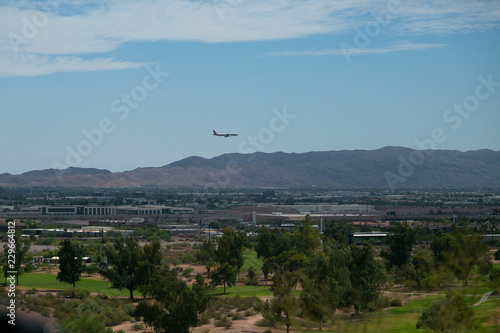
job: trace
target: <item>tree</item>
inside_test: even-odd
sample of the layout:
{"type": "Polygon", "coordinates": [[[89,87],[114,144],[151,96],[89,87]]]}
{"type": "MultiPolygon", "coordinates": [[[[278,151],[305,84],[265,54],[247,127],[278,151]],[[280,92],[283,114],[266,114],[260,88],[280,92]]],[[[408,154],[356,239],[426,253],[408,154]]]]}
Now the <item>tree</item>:
{"type": "Polygon", "coordinates": [[[305,265],[304,272],[301,278],[302,291],[300,296],[305,314],[318,320],[319,324],[319,330],[322,330],[322,325],[324,318],[333,316],[342,299],[344,299],[351,288],[350,275],[347,266],[348,252],[342,249],[334,248],[325,245],[325,251],[317,254],[308,258],[305,265]]]}
{"type": "Polygon", "coordinates": [[[67,283],[72,284],[73,288],[75,288],[75,284],[80,280],[80,277],[84,269],[84,264],[82,258],[84,254],[84,249],[83,245],[78,244],[69,240],[65,240],[60,243],[61,247],[58,252],[59,260],[59,267],[60,271],[57,275],[57,280],[67,283]]]}
{"type": "Polygon", "coordinates": [[[222,236],[217,239],[218,246],[216,252],[216,256],[219,263],[221,265],[225,263],[231,264],[233,266],[237,267],[237,273],[240,269],[242,267],[244,262],[243,249],[245,242],[245,240],[242,234],[235,231],[231,227],[226,227],[222,236]]]}
{"type": "Polygon", "coordinates": [[[135,238],[128,236],[124,238],[118,237],[114,238],[114,242],[113,247],[107,247],[105,250],[108,264],[100,271],[102,275],[109,279],[113,288],[123,289],[124,288],[129,290],[130,298],[133,299],[133,291],[140,283],[139,263],[143,257],[143,252],[135,238]]]}
{"type": "Polygon", "coordinates": [[[163,255],[161,251],[161,245],[159,240],[155,240],[150,244],[144,245],[142,252],[142,256],[138,264],[137,274],[139,289],[143,292],[144,298],[146,295],[145,290],[146,290],[145,286],[148,286],[151,278],[157,271],[159,268],[163,259],[163,255]]]}
{"type": "Polygon", "coordinates": [[[294,285],[298,278],[296,272],[287,272],[283,274],[276,274],[273,278],[274,285],[270,288],[273,292],[274,298],[271,300],[270,309],[275,321],[285,324],[287,328],[287,333],[290,333],[290,326],[294,323],[294,319],[300,309],[298,300],[294,294],[294,285]]]}
{"type": "Polygon", "coordinates": [[[266,260],[262,266],[262,270],[264,277],[266,285],[267,285],[267,281],[269,276],[270,275],[268,274],[273,272],[272,267],[272,265],[270,261],[266,260]]]}
{"type": "Polygon", "coordinates": [[[215,286],[223,284],[223,294],[227,293],[226,292],[226,285],[230,286],[234,286],[236,284],[237,268],[226,262],[220,265],[211,275],[212,284],[215,286]]]}
{"type": "Polygon", "coordinates": [[[205,265],[208,274],[210,274],[210,270],[215,266],[217,261],[216,252],[216,245],[215,241],[213,241],[207,240],[209,241],[204,241],[201,248],[196,252],[196,261],[201,264],[205,265]]]}
{"type": "Polygon", "coordinates": [[[464,280],[464,284],[468,286],[468,279],[474,265],[478,264],[480,259],[488,249],[486,245],[482,243],[482,236],[478,234],[474,234],[470,228],[463,228],[454,235],[450,243],[450,250],[445,255],[446,262],[458,279],[464,280]]]}
{"type": "Polygon", "coordinates": [[[409,263],[413,246],[416,242],[418,229],[412,229],[406,222],[403,224],[401,224],[395,227],[392,234],[387,236],[386,240],[389,247],[389,251],[383,250],[381,253],[381,257],[385,258],[388,262],[390,268],[395,266],[400,267],[409,263]]]}
{"type": "Polygon", "coordinates": [[[254,285],[255,281],[256,282],[255,278],[256,278],[257,273],[254,267],[253,266],[249,266],[251,267],[248,267],[247,274],[248,280],[250,285],[254,285]]]}
{"type": "Polygon", "coordinates": [[[451,249],[451,245],[452,237],[450,234],[440,231],[433,239],[431,242],[430,246],[432,251],[433,251],[435,257],[438,262],[444,262],[445,258],[445,253],[450,251],[451,249]]]}
{"type": "Polygon", "coordinates": [[[202,313],[207,307],[210,298],[207,293],[208,288],[204,281],[202,276],[198,274],[192,288],[189,288],[186,283],[178,277],[178,271],[163,264],[151,280],[150,287],[150,293],[153,297],[153,301],[141,301],[135,310],[134,317],[142,316],[147,324],[153,326],[156,332],[171,332],[188,333],[190,327],[195,327],[198,323],[198,315],[202,313]]]}
{"type": "Polygon", "coordinates": [[[88,265],[84,265],[83,267],[83,271],[81,272],[88,274],[88,276],[92,276],[91,275],[99,272],[99,266],[96,264],[92,264],[88,265]]]}
{"type": "Polygon", "coordinates": [[[237,275],[244,262],[243,251],[245,240],[242,234],[235,231],[231,227],[226,227],[222,236],[217,239],[217,249],[215,253],[219,266],[213,273],[211,276],[213,285],[217,285],[224,284],[224,295],[225,293],[226,285],[230,286],[236,284],[237,275]]]}
{"type": "Polygon", "coordinates": [[[353,227],[347,222],[343,221],[337,222],[332,221],[326,224],[326,227],[324,231],[324,235],[328,238],[331,238],[338,242],[342,244],[350,244],[351,242],[353,231],[353,227]]]}
{"type": "Polygon", "coordinates": [[[366,308],[369,303],[377,300],[380,294],[382,285],[385,281],[386,277],[382,270],[381,265],[375,260],[373,246],[365,241],[361,247],[354,244],[350,245],[350,250],[351,254],[348,266],[350,273],[350,279],[352,287],[349,297],[349,300],[354,306],[355,311],[357,315],[366,308]]]}
{"type": "Polygon", "coordinates": [[[478,273],[483,276],[488,276],[493,268],[493,264],[491,261],[491,257],[489,253],[485,253],[481,258],[480,257],[477,263],[478,273]]]}
{"type": "Polygon", "coordinates": [[[11,233],[9,233],[9,243],[4,245],[4,262],[3,266],[4,278],[9,276],[8,272],[13,271],[18,272],[15,274],[16,278],[16,285],[20,284],[19,283],[19,276],[24,272],[23,265],[27,259],[27,255],[31,246],[30,240],[22,240],[18,232],[14,232],[10,238],[11,233]],[[13,257],[11,256],[15,256],[15,260],[9,261],[13,257]]]}
{"type": "Polygon", "coordinates": [[[293,272],[298,270],[302,268],[306,259],[305,255],[297,250],[292,250],[288,251],[284,251],[276,257],[272,257],[268,259],[264,262],[269,264],[274,272],[282,274],[286,272],[293,272]]]}
{"type": "Polygon", "coordinates": [[[264,260],[272,257],[276,257],[286,251],[294,250],[296,242],[295,239],[295,234],[279,229],[274,229],[270,232],[268,229],[260,228],[258,234],[257,243],[255,247],[256,251],[258,257],[264,260]]]}
{"type": "Polygon", "coordinates": [[[311,226],[312,220],[309,214],[307,214],[304,221],[304,225],[299,227],[297,231],[295,232],[296,236],[297,244],[297,250],[303,253],[307,256],[312,254],[315,251],[321,247],[321,239],[319,231],[311,226]]]}
{"type": "Polygon", "coordinates": [[[474,331],[475,326],[473,322],[474,318],[474,311],[467,305],[464,296],[448,294],[447,296],[439,301],[434,303],[428,308],[423,311],[416,325],[417,329],[423,328],[427,327],[435,331],[442,332],[467,332],[474,331]]]}

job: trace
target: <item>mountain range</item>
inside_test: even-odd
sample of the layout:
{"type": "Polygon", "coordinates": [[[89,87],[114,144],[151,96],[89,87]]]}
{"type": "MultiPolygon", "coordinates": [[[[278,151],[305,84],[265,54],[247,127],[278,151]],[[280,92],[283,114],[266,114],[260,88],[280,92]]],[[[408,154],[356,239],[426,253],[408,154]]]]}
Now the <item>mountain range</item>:
{"type": "Polygon", "coordinates": [[[352,150],[294,153],[285,153],[281,152],[245,154],[231,153],[208,159],[194,156],[160,167],[150,167],[115,173],[102,169],[70,167],[64,170],[51,169],[32,171],[17,175],[6,173],[0,174],[0,186],[60,186],[83,187],[127,187],[136,186],[193,187],[309,187],[313,186],[324,187],[422,187],[445,186],[500,186],[500,152],[485,149],[463,152],[452,150],[417,150],[401,147],[386,147],[374,150],[352,150]]]}

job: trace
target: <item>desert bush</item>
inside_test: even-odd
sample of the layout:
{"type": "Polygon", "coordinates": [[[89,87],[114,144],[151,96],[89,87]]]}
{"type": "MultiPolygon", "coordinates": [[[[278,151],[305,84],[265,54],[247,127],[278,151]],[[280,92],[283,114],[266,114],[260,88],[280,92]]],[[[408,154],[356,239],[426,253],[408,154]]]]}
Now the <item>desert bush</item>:
{"type": "Polygon", "coordinates": [[[392,299],[390,302],[390,306],[393,307],[398,307],[402,306],[402,302],[401,299],[392,299]]]}
{"type": "Polygon", "coordinates": [[[132,328],[135,331],[145,330],[143,329],[145,328],[143,324],[137,323],[133,325],[132,328]]]}
{"type": "Polygon", "coordinates": [[[373,312],[378,311],[384,308],[386,308],[390,306],[390,302],[389,298],[385,296],[381,296],[375,301],[368,304],[367,308],[368,312],[373,312]]]}
{"type": "Polygon", "coordinates": [[[237,312],[232,315],[232,320],[243,320],[244,318],[244,317],[241,313],[237,312]]]}
{"type": "Polygon", "coordinates": [[[275,323],[269,319],[263,318],[255,323],[256,326],[263,327],[274,327],[275,325],[275,323]]]}
{"type": "Polygon", "coordinates": [[[84,299],[90,296],[90,291],[77,288],[74,289],[70,288],[72,289],[67,289],[60,292],[59,294],[62,296],[70,298],[84,299]]]}
{"type": "Polygon", "coordinates": [[[250,310],[245,311],[245,314],[244,312],[245,317],[250,317],[255,315],[258,313],[255,311],[250,309],[250,310]]]}
{"type": "Polygon", "coordinates": [[[185,269],[182,272],[182,276],[185,278],[187,278],[193,273],[194,269],[195,268],[189,267],[185,269]]]}
{"type": "Polygon", "coordinates": [[[226,329],[230,329],[232,325],[232,320],[228,317],[222,317],[221,319],[216,321],[215,326],[218,327],[223,327],[226,329]]]}
{"type": "Polygon", "coordinates": [[[111,328],[106,328],[104,323],[102,323],[98,317],[93,315],[86,314],[80,317],[73,315],[67,318],[63,321],[63,325],[62,332],[67,333],[82,332],[105,333],[112,333],[111,328]]]}
{"type": "Polygon", "coordinates": [[[200,316],[199,321],[199,325],[203,325],[208,324],[210,323],[210,319],[211,317],[208,313],[204,313],[200,316]]]}
{"type": "Polygon", "coordinates": [[[25,292],[25,294],[30,295],[36,294],[38,292],[36,288],[32,288],[28,290],[25,292]]]}

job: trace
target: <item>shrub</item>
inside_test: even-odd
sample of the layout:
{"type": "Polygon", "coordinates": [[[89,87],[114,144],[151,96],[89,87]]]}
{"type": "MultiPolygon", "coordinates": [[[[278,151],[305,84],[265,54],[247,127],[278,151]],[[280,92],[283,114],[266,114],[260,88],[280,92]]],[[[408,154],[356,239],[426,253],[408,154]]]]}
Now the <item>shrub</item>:
{"type": "Polygon", "coordinates": [[[370,312],[378,311],[378,310],[389,307],[390,306],[390,302],[389,298],[385,296],[381,296],[375,301],[368,304],[367,309],[370,312]]]}
{"type": "Polygon", "coordinates": [[[247,286],[257,286],[259,285],[259,281],[257,279],[251,280],[250,278],[246,278],[244,281],[244,284],[247,286]]]}
{"type": "Polygon", "coordinates": [[[206,315],[210,318],[213,318],[217,320],[220,320],[222,317],[221,313],[217,311],[213,310],[207,310],[205,314],[206,315]]]}
{"type": "Polygon", "coordinates": [[[194,254],[189,253],[185,255],[181,258],[183,264],[191,264],[196,262],[196,258],[194,254]]]}
{"type": "Polygon", "coordinates": [[[144,330],[144,325],[139,323],[137,323],[133,325],[132,328],[135,331],[144,330]]]}
{"type": "Polygon", "coordinates": [[[244,318],[244,317],[241,313],[237,312],[232,315],[232,320],[243,320],[244,318]]]}
{"type": "Polygon", "coordinates": [[[60,292],[59,294],[62,296],[70,298],[84,299],[90,296],[90,291],[77,288],[73,289],[67,289],[60,292]]]}
{"type": "Polygon", "coordinates": [[[456,331],[465,332],[474,331],[475,327],[474,320],[474,311],[467,305],[463,296],[459,295],[454,295],[448,294],[445,298],[433,303],[430,307],[425,309],[422,313],[416,325],[417,329],[426,327],[435,331],[458,332],[456,331]]]}
{"type": "Polygon", "coordinates": [[[68,333],[81,332],[106,333],[112,333],[112,330],[110,328],[106,329],[105,325],[101,322],[99,318],[96,316],[86,314],[80,317],[73,315],[64,320],[63,324],[63,328],[62,332],[68,333]]]}
{"type": "Polygon", "coordinates": [[[48,308],[41,308],[38,312],[42,314],[43,316],[48,317],[50,318],[52,313],[52,310],[48,308]]]}
{"type": "Polygon", "coordinates": [[[113,326],[121,324],[121,323],[130,319],[130,316],[129,316],[122,311],[116,311],[118,310],[110,307],[106,307],[99,315],[99,318],[100,316],[102,322],[106,324],[108,326],[113,326]]]}
{"type": "Polygon", "coordinates": [[[185,278],[187,278],[193,273],[194,269],[195,268],[190,267],[185,269],[182,272],[182,276],[185,278]]]}
{"type": "Polygon", "coordinates": [[[253,310],[248,310],[246,311],[245,311],[244,315],[246,316],[244,317],[249,317],[253,316],[257,314],[257,312],[253,310]]]}
{"type": "Polygon", "coordinates": [[[232,320],[231,319],[227,317],[224,317],[219,320],[216,321],[215,326],[218,327],[225,327],[223,328],[227,329],[231,328],[232,324],[232,320]]]}
{"type": "Polygon", "coordinates": [[[390,303],[390,306],[393,307],[401,307],[402,305],[402,301],[399,299],[392,299],[390,303]]]}
{"type": "Polygon", "coordinates": [[[274,327],[275,324],[276,323],[269,319],[265,319],[265,318],[256,322],[255,325],[259,327],[274,327]]]}
{"type": "Polygon", "coordinates": [[[205,313],[201,315],[199,321],[199,325],[203,325],[211,323],[210,322],[210,320],[211,316],[207,313],[205,313]]]}
{"type": "Polygon", "coordinates": [[[29,295],[36,294],[38,292],[36,288],[32,288],[28,290],[24,293],[29,295]]]}

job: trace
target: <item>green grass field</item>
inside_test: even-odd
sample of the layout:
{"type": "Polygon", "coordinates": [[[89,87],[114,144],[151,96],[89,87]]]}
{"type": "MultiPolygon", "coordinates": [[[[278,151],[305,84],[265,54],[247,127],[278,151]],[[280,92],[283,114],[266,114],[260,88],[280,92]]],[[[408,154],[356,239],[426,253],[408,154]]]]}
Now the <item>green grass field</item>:
{"type": "MultiPolygon", "coordinates": [[[[72,288],[72,285],[58,281],[55,274],[37,273],[28,273],[20,276],[19,280],[19,284],[21,287],[41,289],[60,290],[68,289],[72,288]]],[[[122,291],[110,288],[111,284],[107,281],[98,280],[90,278],[83,277],[80,281],[76,283],[76,288],[82,289],[97,293],[104,294],[108,296],[129,296],[128,290],[124,289],[122,291]]],[[[134,292],[135,295],[139,296],[138,292],[134,292]]]]}
{"type": "Polygon", "coordinates": [[[417,299],[409,303],[402,307],[391,308],[381,312],[376,312],[369,316],[358,319],[345,318],[337,320],[337,328],[329,331],[330,332],[345,332],[349,333],[360,332],[390,333],[405,332],[418,332],[422,333],[433,332],[430,330],[420,329],[416,330],[416,323],[422,311],[431,304],[431,303],[439,298],[438,296],[428,296],[426,297],[417,299]]]}
{"type": "MultiPolygon", "coordinates": [[[[416,329],[416,324],[421,314],[425,308],[429,307],[431,303],[444,296],[427,296],[415,300],[401,307],[391,308],[387,310],[374,313],[366,317],[358,319],[353,319],[348,315],[337,315],[336,328],[327,330],[327,332],[343,332],[352,333],[356,332],[395,333],[401,332],[416,333],[428,333],[433,331],[426,329],[416,329]]],[[[475,313],[475,322],[481,326],[474,332],[489,333],[498,332],[499,326],[495,321],[498,316],[500,305],[500,298],[492,297],[482,304],[472,308],[475,313]]],[[[466,296],[467,304],[475,297],[466,296]]]]}
{"type": "Polygon", "coordinates": [[[257,274],[262,274],[262,270],[261,270],[263,263],[263,261],[257,257],[257,255],[255,251],[247,251],[243,253],[245,260],[243,265],[240,271],[244,273],[246,273],[247,272],[249,267],[251,266],[256,270],[257,274]]]}
{"type": "Polygon", "coordinates": [[[230,296],[234,296],[239,295],[243,297],[248,296],[258,296],[256,297],[274,296],[270,290],[270,286],[236,286],[234,287],[226,287],[226,293],[227,294],[223,295],[223,287],[218,287],[214,290],[209,293],[213,295],[230,296]]]}

